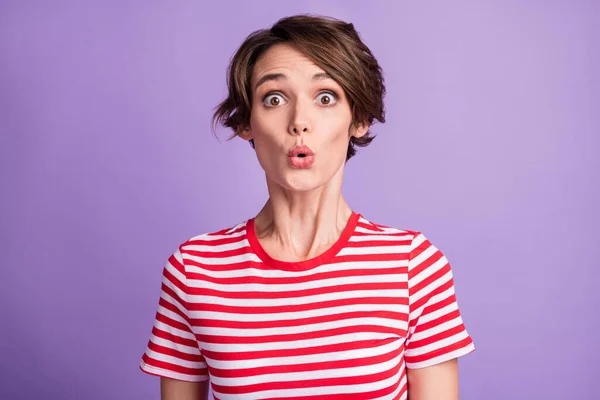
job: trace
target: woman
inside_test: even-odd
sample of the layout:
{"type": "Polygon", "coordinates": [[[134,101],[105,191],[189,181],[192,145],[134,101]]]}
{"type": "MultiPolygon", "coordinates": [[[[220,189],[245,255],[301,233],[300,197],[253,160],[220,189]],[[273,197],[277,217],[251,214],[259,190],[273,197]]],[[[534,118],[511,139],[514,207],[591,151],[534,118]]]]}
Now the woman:
{"type": "Polygon", "coordinates": [[[375,120],[384,122],[383,98],[385,91],[380,67],[351,24],[329,18],[296,16],[282,19],[270,29],[252,33],[236,52],[229,69],[229,96],[217,109],[213,120],[233,129],[235,135],[250,142],[265,173],[270,199],[254,218],[222,231],[197,236],[182,244],[165,264],[161,297],[151,337],[141,363],[142,371],[160,376],[162,399],[203,399],[208,397],[208,381],[217,399],[388,399],[439,400],[458,398],[457,358],[474,350],[473,342],[465,330],[455,298],[451,268],[443,254],[420,233],[377,225],[352,210],[340,193],[345,164],[355,153],[355,146],[367,146],[372,139],[369,129],[375,120]]]}

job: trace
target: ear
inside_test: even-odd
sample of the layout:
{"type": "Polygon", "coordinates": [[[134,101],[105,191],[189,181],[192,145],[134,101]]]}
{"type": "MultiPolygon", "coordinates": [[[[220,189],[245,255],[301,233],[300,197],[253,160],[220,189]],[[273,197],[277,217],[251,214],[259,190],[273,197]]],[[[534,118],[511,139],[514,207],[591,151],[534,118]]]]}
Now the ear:
{"type": "Polygon", "coordinates": [[[244,127],[238,131],[238,136],[244,140],[248,141],[253,139],[253,136],[251,128],[249,126],[245,126],[247,127],[244,127]]]}
{"type": "Polygon", "coordinates": [[[369,126],[368,124],[364,123],[363,123],[356,126],[352,127],[351,131],[351,135],[352,137],[359,138],[363,136],[368,132],[369,126]]]}

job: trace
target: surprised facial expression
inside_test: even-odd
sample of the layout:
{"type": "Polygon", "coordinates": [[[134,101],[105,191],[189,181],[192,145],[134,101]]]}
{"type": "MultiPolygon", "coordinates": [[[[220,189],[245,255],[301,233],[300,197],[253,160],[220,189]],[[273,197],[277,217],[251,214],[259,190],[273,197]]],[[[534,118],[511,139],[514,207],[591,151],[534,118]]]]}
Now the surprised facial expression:
{"type": "Polygon", "coordinates": [[[240,132],[240,136],[247,140],[253,139],[258,160],[265,172],[268,179],[287,190],[296,191],[308,191],[316,189],[328,183],[344,166],[350,136],[360,137],[366,133],[367,128],[351,129],[352,115],[349,102],[341,86],[310,59],[289,44],[276,44],[259,57],[253,71],[251,79],[252,103],[250,126],[247,130],[240,132]]]}

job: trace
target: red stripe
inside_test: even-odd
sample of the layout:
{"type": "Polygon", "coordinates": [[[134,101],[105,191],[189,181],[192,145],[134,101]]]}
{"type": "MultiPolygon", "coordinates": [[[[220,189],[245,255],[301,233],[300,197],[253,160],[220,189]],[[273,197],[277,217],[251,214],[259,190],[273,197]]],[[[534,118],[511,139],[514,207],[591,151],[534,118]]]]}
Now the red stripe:
{"type": "Polygon", "coordinates": [[[428,330],[445,323],[453,320],[460,317],[460,312],[457,310],[453,311],[440,317],[430,321],[426,323],[420,324],[415,331],[415,333],[421,332],[428,330]]]}
{"type": "Polygon", "coordinates": [[[415,341],[411,341],[407,346],[407,348],[414,349],[432,344],[443,340],[458,334],[465,330],[464,325],[460,324],[457,326],[430,336],[420,340],[415,341]]]}
{"type": "Polygon", "coordinates": [[[411,364],[423,362],[450,353],[464,348],[468,346],[472,343],[472,338],[468,337],[460,341],[424,354],[416,356],[410,356],[405,354],[405,358],[406,362],[411,364]]]}
{"type": "Polygon", "coordinates": [[[161,297],[159,300],[159,305],[168,310],[174,313],[175,313],[184,319],[187,320],[187,315],[182,311],[175,305],[166,300],[165,298],[161,297]]]}
{"type": "Polygon", "coordinates": [[[192,324],[196,326],[238,329],[254,329],[281,328],[308,325],[361,318],[384,318],[395,321],[399,324],[408,321],[408,315],[405,313],[386,311],[362,311],[348,312],[304,318],[263,321],[246,321],[228,320],[206,319],[191,319],[192,324]]]}
{"type": "Polygon", "coordinates": [[[198,341],[194,340],[177,336],[173,333],[162,330],[154,326],[151,333],[156,337],[161,338],[167,340],[176,344],[183,345],[194,348],[198,348],[198,341]]]}
{"type": "Polygon", "coordinates": [[[208,282],[225,285],[254,284],[274,285],[295,284],[310,282],[316,282],[331,279],[336,279],[354,277],[385,275],[405,275],[408,271],[408,266],[395,266],[387,268],[359,269],[353,269],[322,272],[310,275],[306,275],[283,277],[268,277],[253,275],[248,275],[236,277],[215,277],[200,273],[192,272],[188,272],[188,282],[195,280],[202,282],[208,282]]]}
{"type": "Polygon", "coordinates": [[[148,342],[148,348],[154,351],[154,352],[173,357],[183,360],[191,362],[204,362],[204,360],[200,354],[201,353],[196,354],[192,354],[179,351],[173,348],[169,348],[161,345],[159,345],[153,342],[148,342]]]}
{"type": "Polygon", "coordinates": [[[157,312],[156,319],[156,320],[161,322],[169,326],[183,331],[190,332],[190,328],[187,325],[180,322],[172,319],[162,314],[158,313],[157,312]]]}
{"type": "Polygon", "coordinates": [[[189,241],[185,243],[182,247],[182,253],[187,253],[187,248],[185,251],[183,248],[184,247],[196,245],[213,246],[224,245],[239,242],[245,240],[244,235],[239,236],[231,237],[216,239],[207,240],[198,238],[199,239],[194,239],[189,241]]]}
{"type": "Polygon", "coordinates": [[[142,357],[144,363],[156,368],[160,368],[174,372],[187,375],[194,376],[207,376],[207,368],[196,369],[185,367],[178,365],[154,359],[144,354],[142,357]]]}
{"type": "MultiPolygon", "coordinates": [[[[391,247],[406,246],[410,245],[411,241],[410,239],[394,240],[378,240],[375,239],[367,241],[349,241],[346,247],[358,248],[381,247],[391,247]]],[[[391,250],[397,250],[396,248],[391,250]]]]}
{"type": "Polygon", "coordinates": [[[422,306],[429,302],[431,298],[452,288],[453,286],[453,279],[451,279],[446,282],[440,286],[435,288],[429,293],[421,298],[411,305],[411,310],[419,309],[422,306]]]}
{"type": "MultiPolygon", "coordinates": [[[[241,394],[272,390],[298,389],[308,387],[346,386],[371,383],[387,379],[398,373],[401,367],[401,363],[386,371],[374,374],[370,374],[359,376],[355,376],[331,378],[313,379],[297,381],[271,382],[248,385],[232,386],[213,385],[213,390],[220,393],[231,394],[241,394]]],[[[371,396],[381,396],[393,392],[393,385],[385,389],[363,393],[363,397],[367,393],[371,396]]],[[[358,398],[356,393],[352,395],[347,395],[343,398],[358,398]]],[[[359,398],[364,399],[364,397],[359,398]]]]}
{"type": "Polygon", "coordinates": [[[211,271],[218,272],[234,271],[246,269],[253,269],[261,271],[272,271],[272,268],[267,266],[261,262],[255,261],[250,261],[246,260],[238,262],[231,264],[218,264],[202,263],[192,259],[186,259],[187,265],[192,266],[211,271]]]}
{"type": "Polygon", "coordinates": [[[361,283],[353,284],[343,284],[307,289],[282,291],[278,292],[263,292],[255,291],[235,292],[223,291],[199,287],[187,287],[188,295],[208,296],[231,299],[286,299],[307,297],[335,293],[339,293],[355,291],[363,291],[398,290],[407,289],[407,284],[404,282],[395,282],[390,282],[361,283]]]}
{"type": "Polygon", "coordinates": [[[214,258],[218,259],[230,257],[238,256],[251,253],[251,248],[248,246],[244,246],[242,247],[228,250],[212,251],[204,251],[190,250],[186,250],[186,254],[196,257],[210,258],[214,258]]]}
{"type": "Polygon", "coordinates": [[[177,270],[183,274],[185,274],[185,268],[183,264],[175,257],[175,254],[174,254],[169,257],[168,262],[170,264],[177,270]]]}
{"type": "Polygon", "coordinates": [[[281,334],[276,334],[256,336],[235,336],[213,335],[198,333],[196,336],[200,342],[218,344],[258,344],[278,342],[285,342],[306,340],[322,338],[348,334],[364,333],[368,332],[385,333],[396,336],[399,332],[398,328],[379,325],[353,325],[351,326],[327,329],[323,330],[305,332],[301,333],[281,334]]]}
{"type": "Polygon", "coordinates": [[[249,368],[223,369],[211,368],[211,375],[222,378],[237,378],[269,374],[292,373],[318,371],[366,366],[381,364],[392,360],[401,354],[397,351],[393,351],[385,354],[369,357],[348,359],[344,360],[335,360],[319,362],[304,363],[285,365],[273,365],[261,367],[249,368]]]}
{"type": "Polygon", "coordinates": [[[198,312],[206,311],[239,314],[266,314],[289,313],[315,310],[361,304],[378,304],[385,305],[387,304],[408,305],[408,297],[400,297],[378,296],[378,292],[373,292],[370,296],[362,298],[349,298],[291,305],[271,306],[255,306],[250,304],[247,306],[236,306],[217,304],[198,302],[192,302],[188,304],[188,310],[198,312]]]}
{"type": "MultiPolygon", "coordinates": [[[[364,350],[368,354],[371,349],[386,345],[398,340],[397,336],[381,340],[364,340],[326,345],[307,347],[300,349],[288,349],[266,350],[239,352],[219,352],[203,349],[202,352],[205,358],[225,361],[240,360],[250,360],[258,358],[268,358],[291,357],[298,356],[299,352],[303,355],[323,354],[341,352],[355,350],[364,350]]],[[[402,345],[402,352],[404,350],[402,345]]]]}
{"type": "MultiPolygon", "coordinates": [[[[429,257],[416,266],[410,268],[409,273],[409,280],[414,279],[414,277],[421,273],[427,269],[431,268],[432,265],[440,260],[443,256],[440,251],[436,251],[429,257]]],[[[411,260],[415,259],[411,255],[411,260]]]]}
{"type": "Polygon", "coordinates": [[[389,261],[403,261],[408,259],[408,253],[390,253],[388,254],[365,254],[339,255],[330,260],[330,264],[336,263],[349,262],[366,262],[389,261]]]}

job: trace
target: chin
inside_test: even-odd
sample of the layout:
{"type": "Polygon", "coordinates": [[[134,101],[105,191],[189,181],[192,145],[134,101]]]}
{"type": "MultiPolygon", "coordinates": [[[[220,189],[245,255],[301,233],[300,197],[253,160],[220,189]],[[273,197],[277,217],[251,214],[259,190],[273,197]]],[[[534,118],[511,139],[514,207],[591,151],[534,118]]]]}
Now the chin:
{"type": "Polygon", "coordinates": [[[293,192],[307,192],[321,188],[329,184],[336,176],[343,164],[339,168],[335,169],[316,166],[308,169],[297,169],[291,168],[287,165],[280,165],[276,167],[264,169],[266,173],[267,179],[284,189],[293,192]]]}
{"type": "Polygon", "coordinates": [[[308,192],[319,188],[325,185],[328,180],[317,176],[314,174],[307,171],[294,171],[284,174],[279,174],[276,179],[271,179],[272,181],[284,189],[293,192],[308,192]]]}
{"type": "Polygon", "coordinates": [[[293,177],[289,176],[285,181],[285,185],[282,186],[288,190],[298,192],[306,192],[314,190],[319,188],[323,186],[326,182],[322,180],[315,177],[307,176],[297,176],[293,177]]]}

